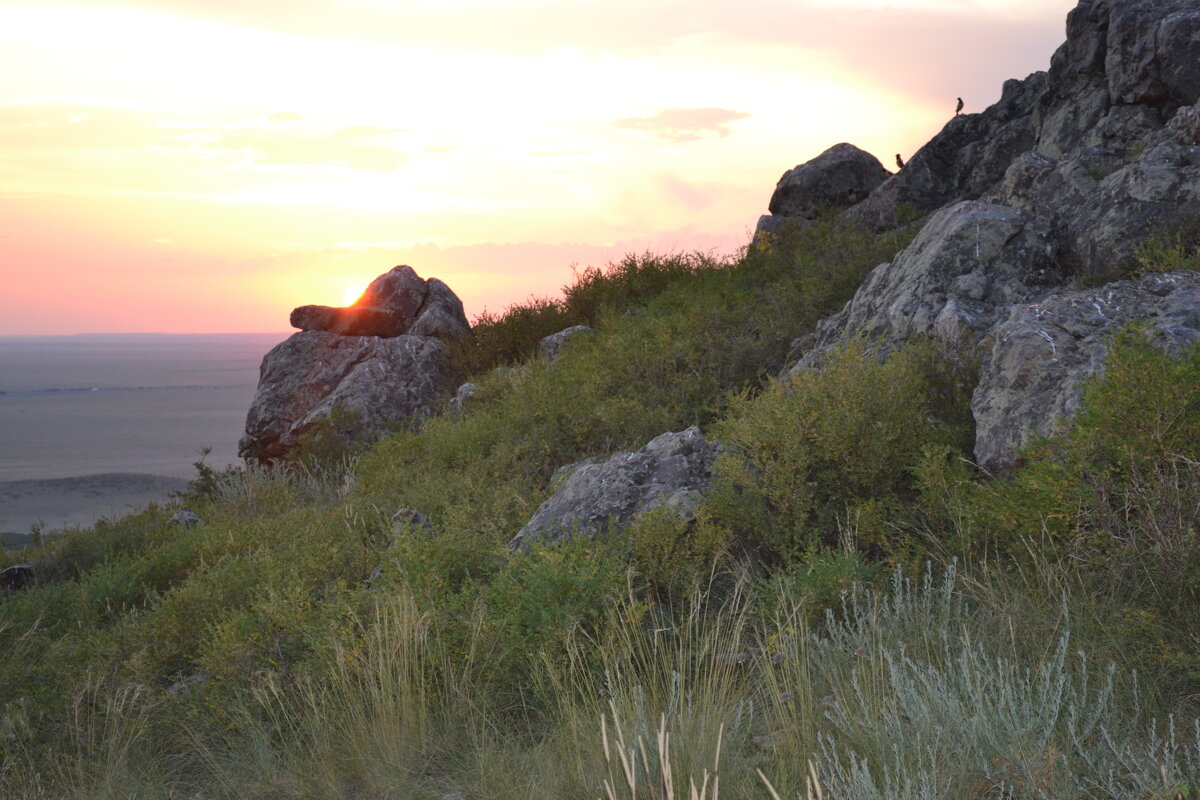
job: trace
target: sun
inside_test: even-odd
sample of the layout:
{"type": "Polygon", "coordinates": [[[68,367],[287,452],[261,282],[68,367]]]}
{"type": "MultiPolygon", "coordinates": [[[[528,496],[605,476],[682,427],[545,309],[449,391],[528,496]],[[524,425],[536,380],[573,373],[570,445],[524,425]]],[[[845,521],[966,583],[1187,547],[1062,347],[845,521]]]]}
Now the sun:
{"type": "Polygon", "coordinates": [[[346,287],[342,297],[342,306],[348,306],[353,305],[356,300],[364,293],[365,287],[361,284],[356,283],[346,287]]]}

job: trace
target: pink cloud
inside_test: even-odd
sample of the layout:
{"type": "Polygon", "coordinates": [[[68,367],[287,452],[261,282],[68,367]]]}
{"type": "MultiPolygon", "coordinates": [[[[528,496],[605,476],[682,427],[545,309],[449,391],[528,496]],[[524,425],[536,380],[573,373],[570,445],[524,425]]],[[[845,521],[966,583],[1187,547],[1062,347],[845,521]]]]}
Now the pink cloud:
{"type": "Polygon", "coordinates": [[[730,135],[730,124],[737,120],[747,118],[752,115],[727,109],[710,108],[669,108],[660,110],[649,116],[619,119],[615,124],[620,128],[643,131],[670,142],[686,142],[714,136],[722,139],[730,135]]]}

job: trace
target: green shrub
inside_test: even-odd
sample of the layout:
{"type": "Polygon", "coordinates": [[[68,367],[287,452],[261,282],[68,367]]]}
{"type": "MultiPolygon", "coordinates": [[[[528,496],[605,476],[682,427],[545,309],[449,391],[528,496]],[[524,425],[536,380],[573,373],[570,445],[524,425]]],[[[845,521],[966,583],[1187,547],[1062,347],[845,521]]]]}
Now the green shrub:
{"type": "Polygon", "coordinates": [[[851,535],[857,548],[880,555],[902,553],[905,537],[895,528],[905,517],[904,505],[914,491],[912,472],[925,445],[954,439],[951,429],[932,416],[936,391],[924,366],[928,352],[912,345],[881,360],[870,353],[866,344],[857,340],[831,354],[820,371],[805,371],[790,377],[755,399],[741,401],[718,430],[717,437],[731,448],[717,463],[718,482],[708,504],[708,513],[764,554],[785,562],[838,544],[851,535]]]}
{"type": "Polygon", "coordinates": [[[1182,270],[1196,270],[1200,265],[1200,217],[1192,217],[1157,231],[1139,246],[1133,256],[1141,274],[1182,270]]]}

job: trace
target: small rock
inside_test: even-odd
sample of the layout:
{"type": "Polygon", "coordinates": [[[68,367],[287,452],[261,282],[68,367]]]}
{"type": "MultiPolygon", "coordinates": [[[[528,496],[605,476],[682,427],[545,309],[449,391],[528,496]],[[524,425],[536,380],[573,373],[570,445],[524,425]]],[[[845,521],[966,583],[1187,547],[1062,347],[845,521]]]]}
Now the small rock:
{"type": "Polygon", "coordinates": [[[433,528],[427,516],[421,512],[410,508],[402,508],[391,517],[391,524],[393,531],[397,534],[404,534],[412,532],[431,532],[433,528]]]}
{"type": "Polygon", "coordinates": [[[167,689],[167,693],[172,696],[180,694],[202,683],[208,679],[210,673],[204,672],[200,672],[181,679],[173,684],[167,689]]]}
{"type": "Polygon", "coordinates": [[[448,402],[448,412],[455,414],[461,414],[469,402],[475,397],[479,387],[475,384],[471,382],[465,382],[457,390],[454,396],[448,402]]]}
{"type": "Polygon", "coordinates": [[[539,343],[540,350],[551,363],[556,362],[561,356],[571,339],[579,335],[594,333],[592,328],[582,325],[575,325],[541,339],[539,343]]]}
{"type": "Polygon", "coordinates": [[[174,513],[167,521],[167,526],[177,526],[181,525],[187,528],[192,528],[201,522],[201,518],[191,510],[186,508],[181,508],[174,513]]]}

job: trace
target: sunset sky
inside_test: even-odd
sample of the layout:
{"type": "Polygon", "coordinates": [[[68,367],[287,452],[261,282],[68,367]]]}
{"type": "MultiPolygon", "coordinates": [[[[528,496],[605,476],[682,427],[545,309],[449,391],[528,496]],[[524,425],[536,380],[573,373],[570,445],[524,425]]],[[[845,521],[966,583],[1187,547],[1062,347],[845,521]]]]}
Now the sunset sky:
{"type": "Polygon", "coordinates": [[[629,251],[733,250],[745,244],[781,173],[838,142],[851,141],[890,165],[896,151],[907,157],[952,117],[956,95],[974,112],[997,100],[1003,80],[1047,68],[1072,0],[282,0],[0,0],[0,334],[285,331],[290,308],[307,303],[339,305],[378,274],[401,262],[444,280],[463,298],[469,317],[536,295],[553,295],[571,279],[571,266],[603,265],[629,251]]]}

